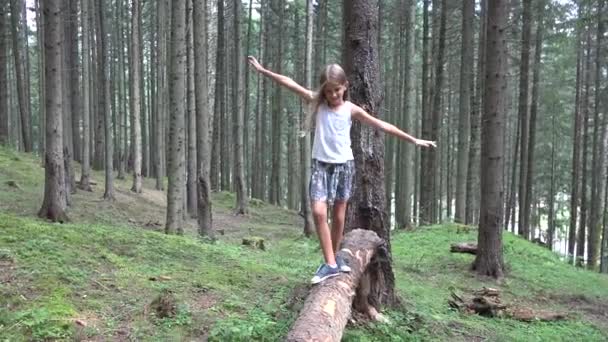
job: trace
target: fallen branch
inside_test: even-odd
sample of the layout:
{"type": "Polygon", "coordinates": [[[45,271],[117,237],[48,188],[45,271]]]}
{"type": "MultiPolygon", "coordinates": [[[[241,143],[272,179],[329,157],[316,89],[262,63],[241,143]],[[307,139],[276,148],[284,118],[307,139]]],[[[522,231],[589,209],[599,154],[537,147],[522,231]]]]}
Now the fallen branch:
{"type": "Polygon", "coordinates": [[[450,245],[450,252],[457,253],[463,253],[476,254],[477,252],[477,244],[475,243],[455,243],[450,245]]]}

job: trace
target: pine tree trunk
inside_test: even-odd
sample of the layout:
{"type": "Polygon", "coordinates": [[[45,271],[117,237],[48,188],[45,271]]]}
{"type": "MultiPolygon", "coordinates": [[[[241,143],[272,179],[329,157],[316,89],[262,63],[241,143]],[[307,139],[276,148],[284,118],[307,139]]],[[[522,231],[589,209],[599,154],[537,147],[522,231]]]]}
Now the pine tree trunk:
{"type": "Polygon", "coordinates": [[[31,117],[29,99],[27,95],[27,91],[29,84],[26,80],[26,71],[25,60],[27,56],[27,49],[24,51],[23,43],[27,37],[27,33],[22,31],[20,21],[20,13],[19,0],[10,0],[12,34],[13,42],[13,53],[17,86],[17,92],[21,124],[21,135],[22,135],[24,151],[29,153],[33,150],[31,126],[31,117]]]}
{"type": "Polygon", "coordinates": [[[104,130],[103,134],[105,138],[105,189],[103,197],[106,200],[114,200],[113,171],[113,155],[114,149],[112,135],[112,114],[110,108],[110,82],[108,72],[108,50],[106,42],[105,17],[103,10],[102,2],[99,1],[97,10],[99,32],[98,36],[100,40],[100,51],[99,49],[100,62],[98,66],[98,72],[100,85],[99,104],[99,114],[104,124],[104,130]]]}
{"type": "Polygon", "coordinates": [[[131,112],[132,120],[131,125],[133,152],[134,150],[133,163],[133,184],[131,190],[136,193],[142,193],[142,163],[141,124],[140,119],[142,98],[140,96],[141,69],[140,66],[140,41],[141,29],[139,25],[140,21],[140,5],[139,0],[132,0],[132,9],[131,18],[132,22],[131,33],[131,61],[129,69],[131,73],[131,112]]]}
{"type": "Polygon", "coordinates": [[[595,81],[594,112],[594,130],[593,141],[592,182],[591,187],[592,191],[587,252],[587,267],[591,270],[596,270],[598,262],[600,249],[600,240],[602,229],[602,216],[604,204],[604,196],[602,192],[604,190],[605,172],[605,156],[604,154],[606,142],[606,125],[608,121],[605,111],[600,119],[600,99],[602,96],[601,83],[603,74],[601,70],[602,52],[602,38],[604,31],[603,26],[602,15],[604,8],[604,0],[598,0],[597,11],[597,23],[595,57],[595,73],[594,77],[595,81]]]}
{"type": "Polygon", "coordinates": [[[478,182],[480,169],[480,157],[479,153],[480,147],[480,120],[483,103],[482,91],[484,88],[485,66],[485,48],[487,32],[487,16],[486,12],[487,6],[487,0],[481,0],[480,7],[480,29],[478,41],[477,79],[475,83],[475,93],[471,111],[471,135],[469,145],[469,160],[466,189],[466,213],[465,224],[475,224],[477,216],[475,215],[477,208],[480,191],[478,182]]]}
{"type": "MultiPolygon", "coordinates": [[[[370,271],[376,281],[372,284],[369,296],[361,300],[374,307],[396,304],[398,300],[394,290],[394,276],[391,263],[390,234],[390,226],[385,210],[384,176],[383,163],[384,144],[381,133],[368,127],[362,127],[360,123],[354,122],[351,132],[353,152],[355,157],[357,174],[354,187],[355,191],[347,210],[346,221],[347,230],[361,228],[375,231],[386,243],[383,256],[377,259],[377,264],[370,271]]],[[[377,56],[377,46],[378,5],[376,1],[355,0],[349,1],[344,0],[343,6],[344,43],[342,53],[343,64],[350,83],[350,94],[352,101],[374,116],[378,115],[381,106],[379,72],[379,62],[377,56]]]]}
{"type": "Polygon", "coordinates": [[[8,94],[7,69],[7,63],[8,39],[7,28],[8,30],[7,19],[7,13],[9,9],[4,1],[0,3],[0,51],[3,51],[0,54],[0,145],[7,146],[9,142],[9,129],[8,94]]]}
{"type": "Polygon", "coordinates": [[[555,217],[555,153],[557,141],[556,140],[556,136],[557,136],[555,128],[556,115],[553,113],[551,114],[552,120],[552,132],[551,155],[550,184],[550,189],[548,203],[549,208],[548,219],[548,227],[546,245],[550,250],[553,250],[555,231],[556,222],[555,217]]]}
{"type": "Polygon", "coordinates": [[[507,0],[496,0],[488,2],[488,22],[487,39],[485,47],[486,51],[485,89],[484,93],[482,122],[481,161],[481,190],[479,226],[478,235],[478,252],[473,267],[478,274],[501,278],[504,274],[504,264],[502,252],[503,186],[502,170],[503,166],[504,117],[506,94],[506,81],[507,53],[505,39],[507,0]]]}
{"type": "Polygon", "coordinates": [[[66,43],[69,41],[69,61],[68,65],[70,76],[70,83],[71,111],[72,119],[71,123],[73,155],[73,160],[81,162],[82,142],[80,135],[82,105],[80,101],[81,97],[80,91],[81,89],[79,73],[80,67],[79,61],[78,38],[78,0],[69,0],[68,26],[67,29],[68,35],[66,43]]]}
{"type": "MultiPolygon", "coordinates": [[[[46,104],[45,95],[45,77],[44,72],[45,68],[44,53],[44,29],[42,23],[42,15],[39,0],[35,0],[36,25],[37,35],[38,71],[39,69],[38,76],[39,80],[38,85],[38,93],[39,97],[38,102],[38,107],[39,111],[38,116],[38,140],[39,138],[38,146],[38,150],[42,159],[42,163],[44,163],[45,150],[45,102],[46,104]]],[[[2,132],[0,134],[0,140],[2,140],[2,132]]],[[[0,45],[2,45],[2,39],[0,39],[0,45]]],[[[6,39],[4,39],[5,43],[6,45],[6,39]]],[[[0,127],[2,124],[0,121],[0,127]]],[[[0,128],[0,133],[2,129],[0,128]]],[[[0,31],[2,31],[1,27],[0,31]]]]}
{"type": "Polygon", "coordinates": [[[462,36],[461,53],[460,78],[460,87],[458,138],[458,154],[456,184],[455,211],[455,222],[466,223],[466,181],[468,170],[468,166],[470,130],[470,92],[473,79],[473,69],[471,61],[473,60],[473,24],[475,5],[474,0],[463,0],[462,36]]]}
{"type": "Polygon", "coordinates": [[[244,76],[243,67],[245,62],[243,56],[243,52],[241,44],[241,0],[234,0],[233,4],[234,28],[235,35],[234,38],[234,51],[233,55],[234,67],[234,84],[236,95],[236,108],[237,118],[234,124],[235,157],[234,164],[235,183],[234,186],[236,194],[235,213],[243,216],[247,211],[247,188],[244,170],[244,148],[243,143],[244,135],[244,76]]]}
{"type": "Polygon", "coordinates": [[[198,207],[198,232],[201,237],[209,237],[213,238],[210,187],[209,171],[211,144],[210,146],[209,131],[210,115],[208,106],[207,61],[208,38],[207,37],[207,14],[206,10],[207,4],[207,0],[194,0],[194,11],[193,15],[194,33],[194,52],[195,80],[196,106],[197,142],[197,171],[198,179],[197,183],[198,195],[197,203],[198,207]]]}
{"type": "Polygon", "coordinates": [[[89,20],[89,0],[81,0],[81,4],[82,18],[81,22],[82,32],[82,67],[83,71],[82,84],[82,98],[83,100],[82,107],[83,129],[81,171],[81,178],[79,184],[80,189],[87,191],[92,191],[90,183],[90,54],[90,46],[89,35],[90,31],[89,20]]]}
{"type": "Polygon", "coordinates": [[[173,0],[171,4],[171,14],[170,81],[169,85],[170,115],[169,142],[168,167],[167,215],[165,231],[168,234],[172,233],[183,234],[183,189],[185,181],[184,176],[185,166],[184,153],[185,143],[184,139],[185,121],[185,71],[186,57],[185,24],[186,6],[183,0],[173,0]]]}
{"type": "Polygon", "coordinates": [[[145,57],[145,46],[143,38],[143,20],[146,2],[143,2],[140,7],[140,14],[138,18],[138,24],[140,32],[139,35],[139,45],[141,50],[140,63],[140,74],[141,80],[140,84],[141,114],[141,125],[140,129],[142,138],[141,140],[142,154],[142,177],[150,177],[150,152],[148,128],[148,108],[147,101],[151,100],[150,97],[146,97],[146,89],[149,89],[149,83],[150,77],[148,73],[148,84],[146,84],[145,57]]]}
{"type": "MultiPolygon", "coordinates": [[[[570,263],[574,262],[578,213],[580,202],[581,157],[581,151],[582,135],[581,128],[582,122],[581,97],[581,93],[583,73],[583,47],[581,43],[582,35],[582,30],[581,25],[577,25],[576,32],[576,48],[577,53],[576,70],[575,99],[573,117],[574,125],[572,155],[572,169],[570,205],[569,210],[570,216],[568,236],[568,242],[567,251],[570,263]]],[[[578,21],[582,20],[582,3],[578,3],[578,21]]]]}
{"type": "Polygon", "coordinates": [[[529,70],[530,39],[531,33],[531,4],[532,0],[522,0],[523,4],[523,21],[521,45],[519,89],[518,115],[520,119],[520,129],[521,135],[520,145],[521,149],[520,160],[519,194],[518,198],[519,202],[518,234],[523,236],[526,239],[530,239],[528,223],[529,219],[526,215],[530,210],[525,208],[530,204],[526,203],[528,186],[529,180],[527,176],[529,128],[529,109],[528,104],[529,84],[528,80],[529,70]]]}
{"type": "MultiPolygon", "coordinates": [[[[302,215],[304,219],[304,223],[303,232],[306,237],[312,236],[314,232],[314,226],[310,204],[310,198],[308,185],[310,180],[311,157],[310,134],[306,133],[301,140],[301,159],[302,171],[300,181],[301,202],[300,206],[302,215]]],[[[313,36],[314,15],[313,0],[306,0],[306,30],[305,67],[305,84],[307,89],[312,89],[312,58],[313,36]]],[[[313,110],[311,105],[307,104],[305,107],[306,114],[313,110]]],[[[300,123],[304,122],[305,115],[301,117],[300,123]]]]}
{"type": "MultiPolygon", "coordinates": [[[[272,155],[270,185],[270,203],[280,206],[282,205],[283,195],[281,184],[282,173],[281,172],[282,136],[282,128],[283,106],[282,91],[281,87],[274,85],[274,95],[272,98],[272,120],[272,155]]],[[[284,0],[273,0],[272,3],[275,13],[279,16],[275,32],[276,36],[275,64],[274,69],[276,73],[282,73],[283,57],[283,46],[284,42],[282,37],[284,33],[284,18],[285,14],[284,7],[284,0]]]]}
{"type": "Polygon", "coordinates": [[[586,55],[584,69],[584,92],[581,106],[584,114],[583,121],[583,130],[582,159],[581,172],[582,176],[581,185],[581,203],[579,229],[577,235],[576,266],[584,266],[585,250],[588,220],[587,219],[589,202],[587,196],[587,189],[588,169],[587,169],[589,137],[589,101],[591,73],[591,35],[589,30],[587,30],[586,45],[586,55]]]}
{"type": "MultiPolygon", "coordinates": [[[[541,63],[543,31],[544,27],[543,23],[544,17],[544,0],[537,0],[537,8],[536,12],[537,18],[537,24],[535,42],[535,49],[533,69],[532,91],[531,92],[532,101],[530,109],[529,128],[529,139],[527,157],[527,170],[526,175],[528,179],[526,183],[526,203],[533,203],[533,199],[532,195],[534,188],[534,166],[536,131],[536,126],[538,106],[539,96],[539,84],[541,63]]],[[[526,211],[525,217],[530,217],[530,204],[523,209],[526,211]]],[[[532,233],[529,240],[533,240],[537,237],[532,233]]]]}
{"type": "Polygon", "coordinates": [[[48,219],[54,222],[67,222],[68,218],[65,212],[66,204],[66,194],[63,159],[62,108],[62,88],[56,85],[61,84],[61,71],[63,43],[62,39],[61,6],[61,0],[48,0],[43,2],[43,7],[45,30],[45,47],[44,51],[46,60],[45,77],[47,81],[46,96],[46,132],[45,163],[45,188],[42,206],[38,213],[39,217],[48,219]]]}
{"type": "MultiPolygon", "coordinates": [[[[430,139],[431,135],[431,124],[432,118],[429,104],[430,102],[430,84],[431,74],[430,51],[429,20],[429,10],[430,0],[423,0],[423,7],[422,59],[422,112],[421,135],[423,139],[430,139]]],[[[419,225],[425,225],[432,222],[432,187],[433,177],[421,177],[420,181],[419,210],[419,225]]],[[[420,150],[420,175],[431,175],[429,168],[432,162],[431,160],[433,152],[420,150]]]]}
{"type": "Polygon", "coordinates": [[[220,131],[221,123],[225,110],[224,103],[225,81],[224,64],[225,60],[224,15],[224,9],[223,0],[217,0],[217,46],[215,82],[215,92],[214,105],[212,146],[210,175],[211,189],[219,191],[221,187],[220,181],[221,165],[221,146],[222,148],[221,138],[224,133],[220,131]]]}
{"type": "Polygon", "coordinates": [[[197,216],[197,188],[196,184],[197,180],[197,155],[196,146],[197,142],[196,129],[196,108],[195,77],[194,44],[193,7],[193,0],[188,0],[187,5],[187,15],[186,19],[187,25],[186,35],[187,53],[187,94],[186,98],[187,102],[187,135],[188,137],[187,142],[188,146],[187,159],[187,184],[186,188],[187,206],[187,211],[190,216],[194,218],[197,216]]]}
{"type": "Polygon", "coordinates": [[[104,81],[105,77],[102,66],[104,58],[101,47],[102,43],[102,38],[99,9],[99,6],[93,1],[92,7],[95,26],[96,41],[95,48],[95,56],[93,64],[96,73],[95,80],[95,86],[91,88],[96,90],[94,93],[96,97],[95,120],[96,118],[95,128],[94,132],[95,136],[94,155],[93,168],[97,170],[102,170],[104,167],[104,155],[105,137],[104,130],[105,100],[104,81]]]}
{"type": "Polygon", "coordinates": [[[168,99],[167,92],[167,23],[166,17],[168,9],[168,0],[160,0],[157,6],[157,24],[159,28],[157,36],[157,50],[158,54],[156,71],[157,79],[157,93],[155,97],[157,101],[156,106],[155,134],[156,154],[156,190],[164,190],[165,166],[165,123],[167,115],[167,103],[168,99]]]}

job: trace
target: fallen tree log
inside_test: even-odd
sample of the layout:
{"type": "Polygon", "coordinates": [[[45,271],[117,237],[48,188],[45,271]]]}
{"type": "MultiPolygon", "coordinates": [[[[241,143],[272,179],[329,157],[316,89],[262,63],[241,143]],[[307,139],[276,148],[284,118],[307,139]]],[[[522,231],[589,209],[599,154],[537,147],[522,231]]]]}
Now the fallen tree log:
{"type": "Polygon", "coordinates": [[[476,254],[477,252],[477,244],[475,243],[455,243],[450,245],[450,252],[457,253],[463,253],[476,254]]]}
{"type": "MultiPolygon", "coordinates": [[[[365,276],[366,270],[377,250],[383,243],[376,233],[369,230],[355,229],[345,235],[339,255],[343,257],[351,268],[351,273],[343,273],[338,276],[328,279],[318,285],[312,287],[300,313],[287,336],[287,341],[340,341],[345,327],[351,314],[354,299],[357,292],[361,292],[360,283],[369,283],[369,278],[365,276]]],[[[381,317],[374,308],[368,307],[366,313],[377,319],[381,317]]]]}
{"type": "Polygon", "coordinates": [[[475,291],[473,296],[467,296],[459,295],[452,291],[451,295],[452,299],[448,300],[449,306],[461,312],[471,314],[477,314],[487,317],[508,317],[517,320],[526,322],[541,321],[554,321],[567,319],[567,314],[563,313],[543,310],[536,310],[521,306],[511,306],[502,302],[499,297],[499,290],[485,287],[481,290],[475,291]]]}

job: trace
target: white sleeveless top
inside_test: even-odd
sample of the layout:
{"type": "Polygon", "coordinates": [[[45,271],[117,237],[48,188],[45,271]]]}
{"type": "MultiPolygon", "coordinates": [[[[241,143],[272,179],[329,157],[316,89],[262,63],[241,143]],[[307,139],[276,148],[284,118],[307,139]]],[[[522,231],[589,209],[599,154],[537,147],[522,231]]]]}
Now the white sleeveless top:
{"type": "Polygon", "coordinates": [[[346,100],[343,105],[336,109],[331,109],[325,104],[321,104],[319,107],[316,120],[315,134],[313,143],[312,158],[327,163],[343,163],[354,159],[351,147],[350,130],[352,125],[351,114],[352,103],[346,100]]]}

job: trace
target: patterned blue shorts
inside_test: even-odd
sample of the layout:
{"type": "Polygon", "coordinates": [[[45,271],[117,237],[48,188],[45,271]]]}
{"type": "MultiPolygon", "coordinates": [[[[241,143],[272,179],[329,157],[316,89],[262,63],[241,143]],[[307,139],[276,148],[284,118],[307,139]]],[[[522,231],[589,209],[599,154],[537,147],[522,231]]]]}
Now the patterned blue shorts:
{"type": "Polygon", "coordinates": [[[326,201],[332,204],[334,200],[341,201],[346,201],[350,198],[352,190],[352,184],[355,173],[355,168],[354,159],[341,164],[326,163],[313,159],[312,164],[311,177],[309,187],[310,197],[311,201],[326,201]]]}

